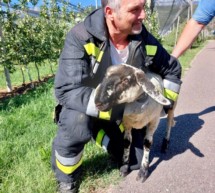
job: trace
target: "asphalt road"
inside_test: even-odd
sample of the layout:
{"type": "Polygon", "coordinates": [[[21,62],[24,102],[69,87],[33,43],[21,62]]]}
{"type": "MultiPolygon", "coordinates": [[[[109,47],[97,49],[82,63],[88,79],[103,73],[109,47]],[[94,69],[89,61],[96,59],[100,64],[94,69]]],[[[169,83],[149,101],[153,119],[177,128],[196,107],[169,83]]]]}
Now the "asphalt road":
{"type": "Polygon", "coordinates": [[[175,114],[176,126],[172,129],[170,146],[168,152],[165,154],[160,153],[160,148],[164,134],[165,120],[161,120],[159,127],[156,131],[150,157],[151,161],[149,172],[150,172],[148,179],[143,183],[136,180],[137,171],[134,171],[130,174],[117,186],[113,186],[109,188],[108,193],[215,193],[215,41],[210,41],[201,52],[194,59],[191,67],[185,75],[184,77],[179,99],[175,114]]]}

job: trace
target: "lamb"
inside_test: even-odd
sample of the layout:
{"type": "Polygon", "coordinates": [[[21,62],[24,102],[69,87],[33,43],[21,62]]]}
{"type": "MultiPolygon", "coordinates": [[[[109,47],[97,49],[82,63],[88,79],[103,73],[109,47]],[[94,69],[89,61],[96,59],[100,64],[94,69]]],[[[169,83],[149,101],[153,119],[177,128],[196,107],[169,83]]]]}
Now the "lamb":
{"type": "MultiPolygon", "coordinates": [[[[151,72],[147,71],[145,72],[127,64],[122,64],[118,65],[115,65],[108,68],[105,77],[101,83],[97,88],[95,94],[95,103],[97,108],[101,111],[108,111],[115,105],[123,103],[126,103],[123,116],[122,123],[124,127],[125,131],[124,136],[125,144],[129,144],[124,147],[124,151],[122,161],[123,165],[120,169],[120,174],[125,177],[128,173],[129,167],[129,159],[130,147],[132,140],[131,132],[132,128],[141,129],[146,125],[146,134],[144,140],[144,151],[140,169],[138,172],[137,180],[142,180],[143,183],[146,180],[148,175],[149,161],[149,157],[150,149],[153,139],[153,135],[158,126],[160,119],[160,115],[163,109],[163,105],[168,105],[170,104],[169,100],[162,95],[163,91],[163,82],[160,76],[151,72]],[[141,97],[141,101],[137,100],[141,97]]],[[[171,127],[174,126],[174,108],[168,111],[168,121],[166,131],[166,135],[163,141],[162,147],[162,151],[166,151],[169,142],[171,127]]]]}

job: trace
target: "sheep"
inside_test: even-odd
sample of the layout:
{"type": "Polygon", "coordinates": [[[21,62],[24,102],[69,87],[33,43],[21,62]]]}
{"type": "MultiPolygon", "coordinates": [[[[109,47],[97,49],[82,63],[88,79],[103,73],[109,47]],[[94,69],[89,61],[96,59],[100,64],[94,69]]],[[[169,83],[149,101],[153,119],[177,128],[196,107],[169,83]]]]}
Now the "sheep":
{"type": "MultiPolygon", "coordinates": [[[[147,179],[148,174],[149,162],[149,155],[154,133],[158,126],[160,120],[160,116],[164,105],[170,105],[170,101],[162,95],[163,91],[163,82],[160,76],[151,72],[147,71],[145,72],[139,69],[134,67],[127,64],[118,64],[120,65],[115,65],[108,68],[104,78],[100,85],[96,88],[95,95],[95,103],[98,110],[103,111],[107,111],[111,109],[114,105],[125,103],[125,107],[122,122],[125,130],[124,134],[124,138],[125,142],[124,151],[122,161],[122,165],[120,168],[120,174],[125,177],[129,171],[129,159],[130,147],[132,140],[131,132],[132,128],[141,129],[146,126],[146,134],[144,138],[143,156],[140,168],[138,172],[137,179],[143,182],[147,179]],[[141,101],[137,100],[141,98],[141,101]]],[[[168,119],[166,131],[166,135],[163,141],[162,147],[162,151],[165,152],[168,146],[170,135],[171,127],[174,126],[174,109],[168,111],[168,119]]]]}

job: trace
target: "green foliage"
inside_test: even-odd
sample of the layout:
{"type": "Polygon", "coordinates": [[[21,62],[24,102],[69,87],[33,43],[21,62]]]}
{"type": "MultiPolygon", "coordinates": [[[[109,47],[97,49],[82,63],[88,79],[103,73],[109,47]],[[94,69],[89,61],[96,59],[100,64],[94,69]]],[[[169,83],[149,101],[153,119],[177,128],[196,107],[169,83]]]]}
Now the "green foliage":
{"type": "MultiPolygon", "coordinates": [[[[178,39],[184,28],[186,24],[186,22],[184,22],[180,24],[179,27],[177,34],[176,33],[177,28],[176,27],[167,35],[163,37],[163,42],[165,46],[172,48],[174,47],[176,42],[175,40],[178,39]]],[[[196,40],[193,44],[193,47],[197,47],[196,46],[198,47],[198,45],[205,42],[205,39],[200,36],[202,35],[199,35],[196,40]]]]}
{"type": "MultiPolygon", "coordinates": [[[[190,50],[189,48],[179,59],[180,62],[182,66],[183,70],[182,72],[184,76],[184,72],[188,69],[189,69],[190,65],[192,61],[192,60],[197,53],[202,49],[206,42],[204,39],[200,39],[202,40],[196,40],[190,50]]],[[[173,49],[175,45],[176,34],[176,30],[175,28],[172,32],[167,35],[163,37],[163,45],[168,52],[171,53],[172,53],[173,49]]],[[[179,27],[179,30],[178,35],[179,37],[186,23],[182,23],[179,27]]]]}
{"type": "Polygon", "coordinates": [[[158,41],[162,42],[162,38],[159,34],[159,30],[158,15],[157,11],[153,11],[152,13],[151,9],[147,6],[146,5],[145,9],[147,17],[145,21],[144,20],[144,24],[150,33],[152,33],[158,40],[158,41]]]}
{"type": "Polygon", "coordinates": [[[1,4],[0,7],[0,64],[8,68],[10,73],[14,73],[18,68],[25,66],[29,66],[29,64],[34,63],[38,71],[38,80],[40,80],[39,74],[40,74],[39,70],[38,65],[40,66],[47,60],[56,62],[60,55],[64,42],[65,36],[68,31],[77,21],[81,21],[89,12],[91,8],[86,8],[81,14],[78,12],[73,10],[68,1],[62,1],[62,5],[58,6],[57,0],[50,0],[52,1],[45,0],[40,7],[40,11],[38,16],[30,14],[29,10],[31,5],[34,7],[38,5],[38,0],[20,0],[11,8],[8,3],[6,8],[3,9],[1,4]]]}

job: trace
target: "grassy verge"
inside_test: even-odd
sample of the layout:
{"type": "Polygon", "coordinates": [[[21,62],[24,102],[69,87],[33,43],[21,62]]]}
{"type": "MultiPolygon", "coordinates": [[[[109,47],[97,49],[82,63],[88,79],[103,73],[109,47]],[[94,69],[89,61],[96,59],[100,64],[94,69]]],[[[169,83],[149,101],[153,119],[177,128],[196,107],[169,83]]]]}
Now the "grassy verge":
{"type": "MultiPolygon", "coordinates": [[[[35,89],[28,92],[26,94],[17,96],[0,102],[0,193],[55,193],[57,185],[53,174],[51,170],[50,160],[51,150],[51,144],[57,130],[56,126],[52,120],[52,114],[54,105],[53,88],[53,79],[51,79],[46,83],[35,89]]],[[[117,184],[121,179],[116,165],[112,163],[107,154],[97,147],[94,143],[91,142],[86,145],[85,149],[83,167],[83,178],[80,184],[80,193],[106,192],[104,190],[111,184],[117,184]]],[[[203,46],[198,47],[188,51],[180,60],[183,66],[183,69],[187,69],[191,61],[203,46]]]]}
{"type": "MultiPolygon", "coordinates": [[[[45,84],[23,95],[21,95],[0,102],[0,183],[0,193],[10,193],[14,192],[19,193],[52,193],[56,192],[56,184],[54,176],[51,170],[50,160],[52,139],[55,135],[57,128],[52,119],[52,114],[54,105],[53,88],[53,79],[45,84]]],[[[90,142],[86,145],[85,150],[83,168],[83,178],[80,187],[80,192],[93,192],[98,188],[103,188],[112,182],[116,182],[120,179],[116,165],[112,163],[107,154],[90,142]]]]}

